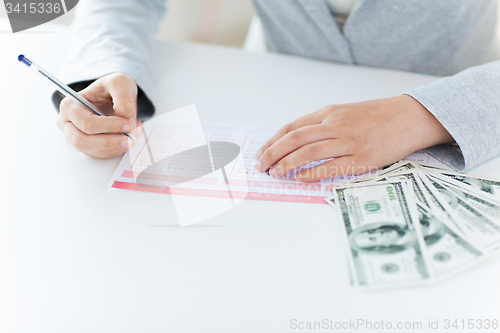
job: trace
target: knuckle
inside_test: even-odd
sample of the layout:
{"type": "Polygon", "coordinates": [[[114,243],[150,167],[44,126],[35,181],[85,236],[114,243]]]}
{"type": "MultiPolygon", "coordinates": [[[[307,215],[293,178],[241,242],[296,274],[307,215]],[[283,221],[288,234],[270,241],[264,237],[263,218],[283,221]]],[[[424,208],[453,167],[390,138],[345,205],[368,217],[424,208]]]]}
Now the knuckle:
{"type": "Polygon", "coordinates": [[[290,166],[289,161],[285,158],[284,158],[276,164],[275,168],[283,172],[284,174],[287,173],[287,170],[290,166]]]}
{"type": "Polygon", "coordinates": [[[63,110],[68,108],[72,103],[71,99],[67,97],[63,99],[62,100],[60,103],[60,110],[63,110]]]}
{"type": "Polygon", "coordinates": [[[335,104],[332,104],[328,105],[324,107],[326,113],[327,112],[334,112],[338,110],[339,108],[339,106],[335,104]]]}
{"type": "Polygon", "coordinates": [[[279,164],[280,167],[283,175],[287,174],[297,168],[300,165],[295,165],[288,160],[289,159],[283,159],[279,164]]]}
{"type": "Polygon", "coordinates": [[[134,110],[134,109],[136,106],[136,101],[132,100],[122,100],[114,105],[113,108],[118,112],[122,112],[124,113],[130,110],[134,110]]]}
{"type": "Polygon", "coordinates": [[[338,115],[340,110],[341,109],[339,105],[335,105],[331,104],[333,105],[328,105],[323,108],[322,111],[322,115],[325,117],[330,116],[334,114],[338,115]]]}
{"type": "Polygon", "coordinates": [[[355,139],[359,137],[359,133],[356,130],[356,129],[352,127],[350,122],[344,119],[339,119],[333,124],[332,125],[332,131],[337,134],[338,137],[342,137],[348,140],[350,140],[355,139]]]}
{"type": "Polygon", "coordinates": [[[118,73],[114,73],[113,75],[113,79],[119,81],[117,80],[129,79],[131,79],[129,78],[131,77],[126,74],[119,72],[118,73]]]}
{"type": "Polygon", "coordinates": [[[321,154],[323,150],[321,146],[319,145],[311,145],[308,150],[306,154],[313,158],[321,154]]]}
{"type": "Polygon", "coordinates": [[[274,167],[280,175],[285,175],[289,172],[288,167],[285,163],[281,163],[281,162],[274,167]]]}
{"type": "Polygon", "coordinates": [[[285,125],[284,125],[282,129],[285,134],[287,134],[292,131],[293,126],[291,125],[293,124],[289,123],[285,125]]]}
{"type": "Polygon", "coordinates": [[[83,135],[75,135],[77,136],[73,137],[71,141],[73,146],[75,149],[76,150],[80,152],[84,152],[85,150],[85,139],[83,135]]]}
{"type": "Polygon", "coordinates": [[[108,150],[114,148],[115,148],[114,145],[114,141],[111,136],[106,136],[106,138],[104,140],[104,146],[106,150],[108,150]]]}
{"type": "Polygon", "coordinates": [[[62,125],[64,121],[63,120],[60,114],[56,119],[56,122],[55,122],[57,126],[61,131],[62,129],[62,125]]]}
{"type": "Polygon", "coordinates": [[[119,82],[123,79],[124,75],[121,73],[111,73],[113,74],[109,74],[106,78],[110,83],[115,83],[119,82]]]}
{"type": "Polygon", "coordinates": [[[319,109],[318,112],[320,115],[324,115],[328,114],[332,110],[334,106],[332,105],[329,105],[325,106],[319,109]]]}
{"type": "Polygon", "coordinates": [[[301,141],[302,137],[302,133],[300,131],[296,130],[294,131],[293,131],[288,134],[290,139],[292,143],[297,143],[301,141]]]}
{"type": "Polygon", "coordinates": [[[81,121],[81,127],[80,129],[85,133],[90,134],[94,134],[95,130],[94,129],[95,127],[93,123],[90,119],[85,119],[81,121]]]}
{"type": "Polygon", "coordinates": [[[273,153],[272,149],[267,149],[264,153],[263,155],[264,159],[268,161],[272,161],[274,157],[274,151],[273,153]]]}
{"type": "Polygon", "coordinates": [[[123,86],[134,89],[135,90],[137,86],[135,83],[134,79],[128,75],[123,73],[114,73],[109,75],[106,79],[110,85],[115,86],[113,85],[119,86],[123,86]]]}

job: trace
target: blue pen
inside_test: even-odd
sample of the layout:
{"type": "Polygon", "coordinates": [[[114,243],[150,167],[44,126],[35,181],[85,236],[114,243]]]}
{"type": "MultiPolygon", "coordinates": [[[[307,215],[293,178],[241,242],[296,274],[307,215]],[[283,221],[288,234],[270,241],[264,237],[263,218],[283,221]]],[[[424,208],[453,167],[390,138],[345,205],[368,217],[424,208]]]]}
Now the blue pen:
{"type": "MultiPolygon", "coordinates": [[[[19,55],[18,60],[27,66],[33,71],[39,74],[43,77],[47,79],[53,84],[55,88],[65,96],[70,97],[79,102],[85,106],[91,111],[95,114],[99,116],[105,116],[100,112],[98,111],[96,107],[92,105],[93,104],[76,92],[68,86],[60,81],[30,60],[23,55],[19,55]]],[[[135,142],[138,143],[138,140],[129,133],[121,133],[128,137],[135,142]]]]}

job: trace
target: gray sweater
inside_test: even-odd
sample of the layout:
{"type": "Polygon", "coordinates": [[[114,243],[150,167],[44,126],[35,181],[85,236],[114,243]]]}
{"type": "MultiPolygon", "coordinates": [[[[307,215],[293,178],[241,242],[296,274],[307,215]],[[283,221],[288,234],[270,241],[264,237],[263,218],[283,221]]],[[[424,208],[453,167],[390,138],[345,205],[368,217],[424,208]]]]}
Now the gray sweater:
{"type": "MultiPolygon", "coordinates": [[[[444,76],[449,76],[405,93],[415,98],[435,116],[454,138],[457,144],[431,147],[426,150],[444,163],[460,171],[464,171],[500,154],[500,135],[496,132],[500,127],[500,60],[500,38],[498,28],[498,0],[358,0],[341,32],[338,28],[324,0],[253,0],[255,8],[265,28],[267,44],[270,51],[344,63],[381,67],[444,76]]],[[[152,88],[150,63],[153,37],[166,10],[165,0],[88,0],[80,2],[72,29],[73,35],[69,58],[61,76],[66,82],[88,81],[113,72],[124,72],[133,77],[146,96],[152,88]]]]}

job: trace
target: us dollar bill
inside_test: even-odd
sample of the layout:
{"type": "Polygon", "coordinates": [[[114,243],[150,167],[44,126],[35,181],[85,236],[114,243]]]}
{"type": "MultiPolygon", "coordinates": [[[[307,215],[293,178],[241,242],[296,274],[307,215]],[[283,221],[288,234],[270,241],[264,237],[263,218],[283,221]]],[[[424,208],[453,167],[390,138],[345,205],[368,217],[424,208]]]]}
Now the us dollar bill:
{"type": "Polygon", "coordinates": [[[453,191],[444,186],[428,175],[422,175],[420,178],[426,189],[430,193],[438,200],[441,206],[452,217],[458,228],[465,236],[476,244],[480,244],[491,253],[495,254],[500,252],[500,225],[493,219],[482,213],[467,202],[465,198],[458,195],[453,191]]]}
{"type": "Polygon", "coordinates": [[[359,287],[377,288],[429,282],[432,277],[426,262],[425,243],[423,237],[420,232],[418,215],[411,191],[407,187],[405,181],[393,181],[389,182],[368,184],[361,187],[352,186],[335,189],[338,213],[344,227],[349,260],[354,281],[359,287]]]}
{"type": "Polygon", "coordinates": [[[429,176],[443,186],[452,191],[458,196],[464,199],[472,206],[496,221],[500,226],[500,202],[493,200],[491,196],[486,196],[483,192],[476,190],[471,187],[464,187],[461,183],[454,180],[438,174],[429,174],[429,176]]]}
{"type": "Polygon", "coordinates": [[[374,172],[370,175],[364,178],[349,182],[352,184],[362,184],[366,183],[375,182],[379,180],[385,176],[392,173],[397,172],[413,169],[416,167],[412,163],[407,161],[402,160],[393,164],[380,169],[374,172]]]}
{"type": "Polygon", "coordinates": [[[371,182],[380,182],[394,180],[408,180],[412,186],[416,199],[430,209],[434,210],[438,210],[444,214],[446,218],[456,225],[452,216],[447,213],[445,208],[441,204],[434,194],[426,189],[425,184],[422,183],[418,172],[419,168],[419,165],[412,162],[405,161],[401,161],[394,164],[385,170],[381,171],[376,178],[371,180],[371,182]]]}
{"type": "Polygon", "coordinates": [[[456,228],[462,237],[466,237],[466,234],[461,230],[460,226],[441,203],[437,197],[431,192],[426,190],[425,185],[420,180],[419,172],[416,172],[417,169],[411,164],[408,164],[401,167],[403,168],[398,168],[386,175],[381,177],[377,181],[379,182],[395,180],[400,180],[407,179],[412,186],[417,202],[423,205],[436,214],[440,215],[442,220],[445,220],[456,228]],[[407,170],[415,170],[413,171],[405,171],[407,170]]]}
{"type": "Polygon", "coordinates": [[[378,178],[375,182],[387,182],[401,180],[408,180],[411,187],[417,200],[418,201],[423,204],[429,208],[431,208],[431,204],[428,199],[424,193],[424,191],[418,183],[417,180],[418,176],[414,173],[405,171],[400,173],[398,172],[385,175],[378,178]]]}
{"type": "Polygon", "coordinates": [[[435,277],[442,279],[468,268],[480,262],[488,257],[482,249],[475,245],[459,234],[449,222],[422,204],[417,202],[417,207],[421,229],[429,259],[428,263],[430,268],[433,272],[435,277]]]}
{"type": "Polygon", "coordinates": [[[467,175],[463,175],[450,171],[440,170],[435,173],[448,178],[460,183],[463,187],[468,188],[473,191],[479,191],[482,195],[489,196],[495,200],[500,201],[500,180],[498,180],[483,178],[467,175]]]}
{"type": "Polygon", "coordinates": [[[418,163],[414,163],[415,166],[424,170],[436,172],[447,171],[445,172],[452,171],[448,168],[447,168],[431,165],[424,164],[418,163]]]}

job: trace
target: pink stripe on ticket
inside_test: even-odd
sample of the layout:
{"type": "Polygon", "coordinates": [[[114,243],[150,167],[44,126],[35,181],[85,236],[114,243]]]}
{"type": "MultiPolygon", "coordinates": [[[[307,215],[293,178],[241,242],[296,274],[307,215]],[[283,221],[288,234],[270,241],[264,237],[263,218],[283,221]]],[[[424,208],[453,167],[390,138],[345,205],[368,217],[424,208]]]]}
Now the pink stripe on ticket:
{"type": "MultiPolygon", "coordinates": [[[[149,180],[162,181],[169,181],[179,183],[189,182],[189,184],[199,184],[218,185],[218,178],[208,178],[204,177],[193,179],[195,180],[189,180],[192,178],[181,176],[168,176],[163,174],[147,173],[141,173],[141,179],[149,180]]],[[[129,170],[125,170],[120,177],[126,178],[130,178],[134,179],[138,176],[137,171],[134,176],[134,172],[129,170]]]]}
{"type": "MultiPolygon", "coordinates": [[[[322,196],[289,195],[270,194],[232,191],[231,193],[234,199],[241,199],[260,200],[280,202],[297,202],[321,204],[326,204],[322,196]]],[[[197,196],[219,198],[228,198],[228,191],[197,189],[173,188],[173,194],[178,195],[197,196]]],[[[172,194],[172,190],[168,187],[165,186],[149,185],[147,189],[141,187],[134,183],[131,183],[115,181],[112,186],[112,188],[120,189],[133,190],[145,192],[168,194],[172,194]]]]}

